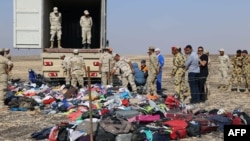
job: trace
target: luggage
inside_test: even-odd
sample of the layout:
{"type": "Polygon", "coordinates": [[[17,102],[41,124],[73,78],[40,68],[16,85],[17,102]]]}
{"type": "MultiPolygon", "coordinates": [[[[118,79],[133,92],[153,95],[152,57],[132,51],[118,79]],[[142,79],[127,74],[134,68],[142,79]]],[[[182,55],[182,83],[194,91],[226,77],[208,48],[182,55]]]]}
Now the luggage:
{"type": "Polygon", "coordinates": [[[131,141],[132,134],[130,133],[128,134],[119,134],[115,137],[115,141],[131,141]]]}
{"type": "Polygon", "coordinates": [[[200,133],[201,131],[201,134],[211,133],[209,132],[217,131],[218,127],[219,126],[217,126],[213,123],[207,119],[205,118],[196,118],[192,120],[195,121],[199,123],[201,127],[200,126],[201,130],[200,133]]]}
{"type": "Polygon", "coordinates": [[[96,136],[94,136],[94,141],[115,141],[115,136],[112,134],[107,132],[104,134],[99,134],[96,136]]]}
{"type": "Polygon", "coordinates": [[[136,121],[140,122],[144,122],[148,123],[149,122],[153,122],[159,120],[160,120],[160,115],[139,115],[137,116],[136,117],[136,121]]]}
{"type": "Polygon", "coordinates": [[[178,139],[185,138],[187,135],[187,131],[186,129],[188,125],[186,121],[184,120],[171,120],[169,121],[163,123],[163,124],[168,126],[170,127],[172,131],[170,135],[170,138],[175,140],[178,139]]]}
{"type": "Polygon", "coordinates": [[[77,89],[75,87],[71,86],[70,86],[64,95],[64,96],[66,99],[71,98],[77,93],[77,89]]]}
{"type": "Polygon", "coordinates": [[[153,133],[153,141],[170,141],[170,133],[168,133],[165,131],[157,131],[153,133]]]}
{"type": "Polygon", "coordinates": [[[200,123],[195,121],[190,121],[192,122],[188,122],[187,133],[189,137],[194,137],[192,136],[196,137],[200,137],[201,135],[201,127],[200,123]]]}
{"type": "Polygon", "coordinates": [[[212,121],[217,125],[218,125],[218,129],[221,131],[224,131],[224,125],[231,125],[232,121],[232,120],[227,117],[220,115],[212,115],[214,116],[211,116],[208,118],[212,121]]]}
{"type": "Polygon", "coordinates": [[[178,119],[182,120],[191,121],[193,119],[193,115],[191,114],[187,114],[179,112],[175,113],[171,113],[167,112],[166,114],[165,112],[165,116],[167,119],[174,120],[178,119]]]}
{"type": "Polygon", "coordinates": [[[180,107],[180,101],[173,96],[171,95],[167,96],[167,98],[165,99],[165,103],[168,107],[169,109],[178,108],[180,107]]]}
{"type": "Polygon", "coordinates": [[[141,113],[135,110],[119,110],[115,112],[116,116],[116,117],[125,118],[127,119],[130,118],[137,116],[141,113]]]}

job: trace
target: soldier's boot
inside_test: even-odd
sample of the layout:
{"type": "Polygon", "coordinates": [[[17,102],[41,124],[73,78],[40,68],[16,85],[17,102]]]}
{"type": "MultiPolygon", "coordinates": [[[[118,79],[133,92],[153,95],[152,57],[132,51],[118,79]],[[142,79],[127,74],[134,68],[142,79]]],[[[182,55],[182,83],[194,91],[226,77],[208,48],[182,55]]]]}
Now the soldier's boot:
{"type": "Polygon", "coordinates": [[[226,92],[231,92],[232,86],[230,83],[226,89],[226,92]]]}
{"type": "Polygon", "coordinates": [[[61,41],[59,39],[58,41],[58,48],[62,48],[61,45],[61,41]]]}
{"type": "Polygon", "coordinates": [[[87,48],[87,44],[85,42],[83,45],[83,49],[86,49],[87,48]]]}
{"type": "Polygon", "coordinates": [[[90,44],[87,43],[87,49],[90,49],[90,44]]]}
{"type": "Polygon", "coordinates": [[[240,86],[237,86],[237,92],[240,93],[240,86]]]}
{"type": "Polygon", "coordinates": [[[54,42],[55,41],[51,41],[50,49],[51,48],[53,48],[54,42]]]}
{"type": "Polygon", "coordinates": [[[8,109],[4,104],[4,95],[5,91],[1,90],[0,91],[0,110],[6,112],[4,111],[8,111],[8,109]]]}
{"type": "Polygon", "coordinates": [[[245,87],[245,92],[243,93],[248,94],[249,92],[248,87],[245,87]]]}

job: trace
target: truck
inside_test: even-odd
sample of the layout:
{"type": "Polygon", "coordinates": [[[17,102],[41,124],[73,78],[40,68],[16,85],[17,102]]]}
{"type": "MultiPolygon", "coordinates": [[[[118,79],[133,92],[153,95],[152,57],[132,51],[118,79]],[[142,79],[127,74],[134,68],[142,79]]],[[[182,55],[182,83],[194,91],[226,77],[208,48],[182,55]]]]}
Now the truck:
{"type": "Polygon", "coordinates": [[[41,49],[42,51],[41,56],[42,64],[42,75],[46,78],[57,80],[64,80],[65,76],[62,69],[61,64],[62,60],[60,58],[61,55],[69,56],[73,56],[73,49],[79,49],[79,55],[83,57],[86,65],[90,67],[90,73],[91,81],[100,81],[99,66],[99,59],[101,55],[103,48],[107,47],[106,31],[107,7],[107,0],[13,0],[14,30],[14,41],[14,48],[21,49],[41,49]],[[57,7],[59,12],[62,14],[62,31],[61,44],[62,48],[50,48],[50,31],[49,14],[53,11],[53,7],[57,7]],[[91,45],[91,49],[82,49],[82,42],[80,22],[80,18],[83,14],[84,10],[88,10],[93,21],[93,24],[91,32],[92,34],[91,45]]]}

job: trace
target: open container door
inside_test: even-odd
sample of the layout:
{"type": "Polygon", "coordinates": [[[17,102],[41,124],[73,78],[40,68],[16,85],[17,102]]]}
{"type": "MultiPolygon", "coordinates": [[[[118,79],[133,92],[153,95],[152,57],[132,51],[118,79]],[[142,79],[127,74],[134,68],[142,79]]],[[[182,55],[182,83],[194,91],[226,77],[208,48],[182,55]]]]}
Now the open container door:
{"type": "Polygon", "coordinates": [[[14,17],[14,21],[13,19],[14,24],[14,28],[13,32],[14,38],[14,48],[41,48],[42,46],[41,33],[41,29],[42,7],[42,0],[13,0],[14,8],[13,6],[14,13],[13,11],[14,17]]]}
{"type": "Polygon", "coordinates": [[[100,37],[101,45],[100,43],[101,47],[101,48],[105,48],[106,46],[106,39],[107,41],[106,37],[107,33],[106,31],[107,29],[106,25],[107,26],[106,22],[107,18],[107,0],[102,0],[101,3],[102,1],[101,6],[101,30],[100,37]]]}

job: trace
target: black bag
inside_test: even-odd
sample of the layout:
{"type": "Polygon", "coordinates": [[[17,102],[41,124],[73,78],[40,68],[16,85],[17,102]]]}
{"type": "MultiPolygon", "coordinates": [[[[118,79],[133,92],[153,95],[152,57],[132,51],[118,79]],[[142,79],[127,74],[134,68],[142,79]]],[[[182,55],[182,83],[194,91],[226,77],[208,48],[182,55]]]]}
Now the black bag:
{"type": "Polygon", "coordinates": [[[189,122],[188,121],[187,133],[189,137],[194,137],[192,136],[196,137],[200,137],[201,135],[201,126],[199,122],[192,121],[195,123],[189,122]]]}
{"type": "Polygon", "coordinates": [[[131,138],[131,141],[145,141],[147,138],[146,134],[143,132],[140,131],[146,128],[144,126],[139,124],[140,125],[135,124],[134,127],[134,129],[137,129],[133,131],[131,138]]]}
{"type": "Polygon", "coordinates": [[[244,112],[240,112],[239,115],[239,116],[245,125],[250,125],[250,116],[248,115],[244,112]]]}
{"type": "Polygon", "coordinates": [[[68,141],[69,139],[68,140],[69,133],[67,129],[67,125],[63,126],[59,126],[58,136],[57,137],[57,141],[68,141]]]}
{"type": "Polygon", "coordinates": [[[165,131],[158,131],[154,133],[153,136],[153,141],[170,141],[170,134],[165,131]]]}

